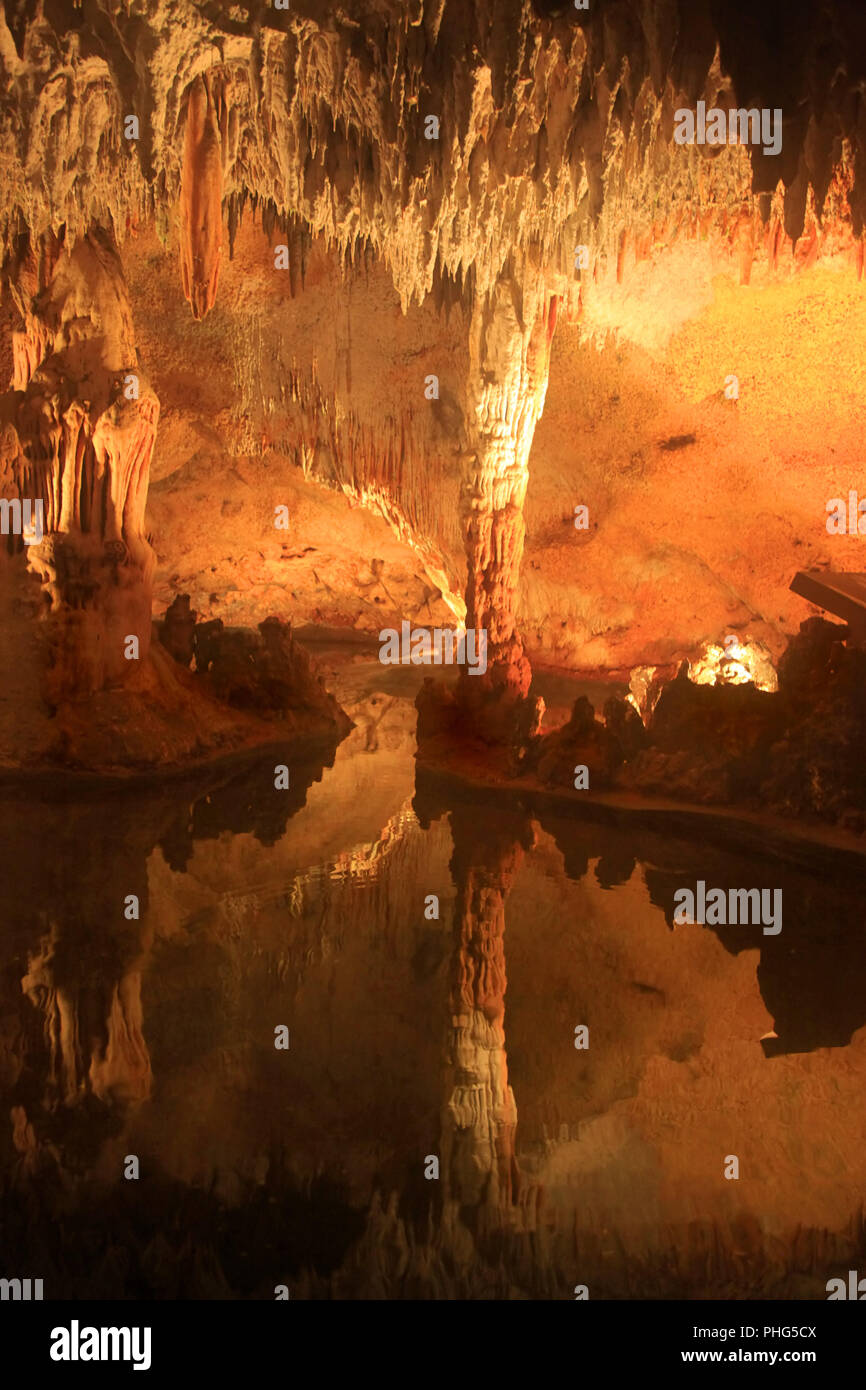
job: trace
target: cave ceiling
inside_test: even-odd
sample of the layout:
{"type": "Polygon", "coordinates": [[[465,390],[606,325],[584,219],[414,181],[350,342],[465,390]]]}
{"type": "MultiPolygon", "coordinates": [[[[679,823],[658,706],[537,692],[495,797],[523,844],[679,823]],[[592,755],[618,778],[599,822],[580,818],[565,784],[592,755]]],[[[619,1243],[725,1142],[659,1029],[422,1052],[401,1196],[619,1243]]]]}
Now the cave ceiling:
{"type": "MultiPolygon", "coordinates": [[[[802,236],[809,208],[820,218],[839,181],[855,238],[863,228],[863,109],[859,91],[866,59],[866,16],[858,4],[715,4],[677,0],[618,0],[579,11],[564,3],[479,3],[292,0],[291,6],[142,2],[8,3],[0,37],[4,90],[0,122],[0,166],[5,194],[0,222],[7,257],[24,234],[34,243],[50,232],[79,236],[95,225],[109,226],[119,241],[148,217],[164,225],[180,200],[188,237],[194,234],[190,166],[197,166],[199,213],[210,197],[223,203],[229,249],[239,220],[252,203],[349,253],[362,243],[384,258],[404,306],[430,293],[437,272],[473,277],[477,294],[488,294],[507,267],[522,281],[530,268],[573,281],[573,245],[588,245],[593,257],[615,255],[624,232],[638,237],[669,217],[738,214],[754,198],[766,222],[776,210],[787,238],[802,236]],[[674,111],[700,101],[782,110],[785,139],[777,157],[739,147],[679,149],[672,141],[674,111]],[[124,138],[126,117],[138,117],[138,138],[124,138]],[[437,139],[424,137],[430,115],[440,122],[437,139]]],[[[217,241],[204,254],[212,279],[188,286],[197,314],[211,305],[217,241]]]]}

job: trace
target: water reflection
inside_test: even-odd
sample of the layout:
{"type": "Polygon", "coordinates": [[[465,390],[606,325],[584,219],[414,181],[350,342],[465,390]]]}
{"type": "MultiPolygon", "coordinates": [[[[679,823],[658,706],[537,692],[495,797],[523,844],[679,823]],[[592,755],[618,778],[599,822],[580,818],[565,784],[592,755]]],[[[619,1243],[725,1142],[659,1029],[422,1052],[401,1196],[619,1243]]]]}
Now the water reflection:
{"type": "Polygon", "coordinates": [[[124,1114],[150,1098],[153,1076],[144,1023],[141,982],[152,952],[155,929],[149,902],[148,860],[157,847],[175,872],[186,869],[195,840],[214,839],[226,831],[251,834],[264,846],[275,844],[305,801],[307,789],[322,773],[322,765],[294,765],[290,791],[275,790],[272,755],[267,763],[253,762],[236,771],[132,792],[95,790],[72,801],[67,788],[45,785],[38,800],[8,792],[0,798],[0,831],[3,840],[4,932],[2,1082],[11,1117],[14,1158],[6,1151],[7,1175],[16,1178],[56,1162],[76,1170],[95,1164],[103,1139],[120,1131],[124,1114]]]}
{"type": "Polygon", "coordinates": [[[509,1084],[505,1039],[506,954],[505,949],[505,905],[512,883],[533,837],[528,822],[497,810],[482,822],[473,808],[462,807],[451,811],[450,821],[454,850],[450,866],[457,891],[451,976],[449,1059],[452,1069],[443,1126],[444,1194],[470,1210],[510,1204],[516,1185],[515,1137],[517,1113],[513,1091],[509,1084]]]}
{"type": "Polygon", "coordinates": [[[866,865],[851,856],[824,852],[808,870],[758,853],[728,852],[705,842],[676,840],[640,829],[612,829],[600,842],[598,828],[583,826],[539,808],[538,821],[553,837],[562,852],[565,872],[576,881],[588,873],[590,860],[607,838],[593,873],[603,888],[614,888],[628,882],[639,862],[651,902],[662,911],[672,931],[712,931],[728,953],[756,950],[761,954],[756,974],[761,996],[774,1020],[776,1038],[764,1041],[766,1055],[811,1051],[818,1048],[845,1046],[866,1022],[866,917],[858,905],[866,900],[866,865]],[[721,889],[779,886],[783,891],[784,925],[779,935],[764,935],[762,925],[674,927],[674,897],[679,888],[694,888],[698,879],[721,889]]]}
{"type": "Polygon", "coordinates": [[[273,789],[273,760],[218,778],[107,798],[0,798],[5,900],[0,1013],[2,1275],[43,1277],[48,1297],[269,1297],[284,1282],[295,1297],[570,1298],[575,1283],[588,1283],[593,1297],[747,1296],[822,1297],[825,1280],[861,1248],[857,1197],[866,1176],[857,1114],[863,1079],[866,970],[857,868],[840,860],[804,868],[622,824],[575,820],[546,804],[514,806],[414,775],[411,699],[366,692],[352,733],[327,767],[292,768],[290,793],[273,789]],[[770,938],[758,928],[673,927],[674,892],[702,878],[720,887],[770,884],[784,889],[784,931],[770,938]],[[721,1179],[723,1153],[740,1152],[746,1179],[737,1189],[721,1179]],[[574,1024],[590,1027],[590,1051],[573,1049],[574,1024]],[[291,1027],[289,1052],[272,1047],[277,1023],[291,1027]],[[121,1177],[128,1153],[141,1161],[139,1182],[121,1177]],[[440,1158],[439,1182],[423,1177],[428,1154],[440,1158]],[[440,918],[424,918],[426,895],[439,897],[440,918]],[[130,894],[139,900],[139,917],[123,915],[130,894]]]}

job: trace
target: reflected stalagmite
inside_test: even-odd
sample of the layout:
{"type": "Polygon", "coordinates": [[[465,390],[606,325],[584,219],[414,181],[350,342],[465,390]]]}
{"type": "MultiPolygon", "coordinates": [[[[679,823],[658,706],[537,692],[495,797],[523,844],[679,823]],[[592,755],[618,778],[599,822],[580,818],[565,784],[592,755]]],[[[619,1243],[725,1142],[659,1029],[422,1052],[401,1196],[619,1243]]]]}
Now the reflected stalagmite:
{"type": "Polygon", "coordinates": [[[493,827],[489,822],[481,829],[472,813],[453,809],[450,819],[455,848],[450,867],[458,890],[454,911],[454,944],[449,1051],[454,1081],[443,1114],[443,1163],[446,1197],[470,1208],[508,1208],[515,1196],[516,1164],[514,1150],[517,1110],[508,1076],[505,1033],[506,962],[505,957],[505,903],[528,844],[526,826],[513,816],[503,816],[493,827]]]}
{"type": "Polygon", "coordinates": [[[13,818],[3,802],[4,836],[11,856],[6,876],[17,906],[9,916],[9,949],[18,980],[8,975],[4,997],[15,1026],[7,1044],[17,1077],[10,1097],[19,1114],[18,1130],[31,1136],[29,1164],[74,1171],[81,1160],[82,1147],[93,1159],[108,1139],[151,1095],[153,1076],[141,991],[154,935],[148,920],[147,857],[166,824],[166,809],[157,801],[140,798],[129,804],[47,803],[13,818]],[[48,836],[53,847],[49,863],[39,864],[37,846],[48,836]],[[72,883],[78,886],[74,901],[67,896],[72,883]],[[82,855],[82,835],[88,848],[82,855]]]}
{"type": "Polygon", "coordinates": [[[119,980],[70,980],[59,963],[66,953],[55,931],[49,939],[44,940],[38,953],[30,959],[28,973],[20,984],[25,995],[43,1016],[44,1039],[48,1055],[48,1094],[65,1106],[73,1105],[87,1093],[102,1101],[113,1099],[139,1103],[148,1098],[153,1077],[143,1031],[140,961],[133,962],[119,980]]]}

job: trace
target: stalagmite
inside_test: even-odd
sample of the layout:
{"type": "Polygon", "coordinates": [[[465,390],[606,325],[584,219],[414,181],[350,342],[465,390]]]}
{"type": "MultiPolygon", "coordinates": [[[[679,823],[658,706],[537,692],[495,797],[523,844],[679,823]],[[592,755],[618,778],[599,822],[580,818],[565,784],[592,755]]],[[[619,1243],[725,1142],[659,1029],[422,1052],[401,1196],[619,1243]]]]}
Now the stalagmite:
{"type": "Polygon", "coordinates": [[[0,472],[13,492],[43,501],[45,538],[27,548],[28,571],[38,577],[49,601],[48,624],[52,666],[45,693],[52,701],[97,691],[128,676],[132,664],[125,657],[126,638],[136,635],[140,659],[146,656],[150,641],[152,579],[155,560],[143,527],[150,464],[159,412],[159,403],[138,363],[131,317],[120,259],[108,236],[96,230],[70,248],[42,258],[36,297],[26,292],[32,268],[24,267],[18,288],[25,328],[16,340],[16,387],[0,401],[5,426],[0,472]]]}
{"type": "Polygon", "coordinates": [[[543,410],[548,378],[550,349],[556,314],[556,298],[547,294],[542,280],[528,274],[520,289],[514,279],[502,278],[489,300],[476,302],[470,330],[470,376],[466,393],[468,450],[465,457],[462,507],[467,559],[466,628],[487,631],[488,672],[479,680],[462,679],[461,698],[474,713],[477,734],[495,741],[511,737],[520,718],[518,707],[527,701],[532,673],[516,628],[516,596],[525,535],[523,508],[528,480],[529,454],[536,424],[543,410]]]}

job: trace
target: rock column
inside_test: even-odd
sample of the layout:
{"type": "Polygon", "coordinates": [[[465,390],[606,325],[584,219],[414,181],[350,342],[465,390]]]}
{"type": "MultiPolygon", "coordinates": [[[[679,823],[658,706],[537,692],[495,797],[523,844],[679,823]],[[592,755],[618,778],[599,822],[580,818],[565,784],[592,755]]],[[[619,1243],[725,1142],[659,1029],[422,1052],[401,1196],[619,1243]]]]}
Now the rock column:
{"type": "Polygon", "coordinates": [[[516,603],[525,532],[523,509],[528,479],[528,461],[535,428],[543,408],[548,378],[550,347],[556,319],[557,298],[546,294],[542,279],[529,274],[521,287],[514,278],[502,276],[489,296],[475,303],[470,330],[471,374],[467,392],[468,447],[464,459],[462,510],[467,559],[466,628],[487,632],[487,672],[483,675],[462,674],[460,700],[473,714],[474,732],[492,742],[507,740],[521,727],[532,723],[532,713],[526,707],[532,672],[516,624],[516,603]]]}
{"type": "Polygon", "coordinates": [[[26,567],[42,582],[50,650],[50,674],[44,691],[49,703],[87,695],[123,680],[137,664],[127,659],[127,637],[137,637],[139,659],[146,656],[150,640],[154,554],[144,532],[147,487],[159,411],[158,399],[139,367],[128,297],[119,256],[108,235],[95,230],[68,249],[55,246],[40,249],[38,264],[27,258],[12,287],[22,313],[23,329],[15,335],[15,372],[12,391],[0,400],[0,477],[3,493],[42,503],[42,536],[26,547],[26,567]]]}

